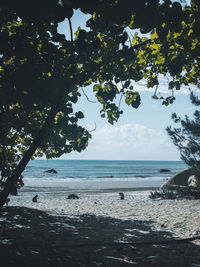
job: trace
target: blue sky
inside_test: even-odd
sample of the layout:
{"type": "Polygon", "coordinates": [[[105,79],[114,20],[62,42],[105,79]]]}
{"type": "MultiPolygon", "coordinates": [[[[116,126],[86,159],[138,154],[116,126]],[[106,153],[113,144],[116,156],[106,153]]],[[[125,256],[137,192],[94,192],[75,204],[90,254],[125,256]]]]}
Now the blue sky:
{"type": "MultiPolygon", "coordinates": [[[[174,112],[181,116],[188,115],[192,116],[195,108],[190,102],[189,97],[188,90],[184,88],[176,93],[176,101],[170,106],[163,106],[160,101],[152,99],[153,91],[146,89],[145,85],[142,86],[135,83],[134,88],[139,91],[142,99],[141,104],[138,109],[134,109],[123,103],[120,105],[124,112],[117,123],[111,125],[104,119],[100,117],[100,112],[101,106],[98,102],[94,104],[89,102],[83,94],[76,106],[76,110],[82,110],[86,117],[80,121],[80,124],[90,130],[94,129],[96,123],[96,130],[91,133],[93,137],[90,141],[88,148],[84,151],[80,153],[74,152],[62,156],[63,159],[95,159],[118,160],[178,160],[180,159],[178,151],[169,138],[165,130],[168,125],[172,125],[171,114],[174,112]]],[[[84,28],[86,17],[79,12],[76,12],[72,21],[73,31],[75,31],[79,25],[84,28]]],[[[68,26],[68,22],[66,21],[60,25],[59,30],[69,36],[68,26]]],[[[159,89],[163,96],[168,96],[170,94],[165,83],[162,83],[159,89]]],[[[96,100],[92,91],[92,86],[84,89],[85,92],[91,100],[96,100]]]]}
{"type": "MultiPolygon", "coordinates": [[[[70,159],[101,159],[124,160],[178,160],[180,159],[178,151],[169,138],[165,130],[167,126],[172,125],[171,114],[175,112],[183,117],[186,114],[192,117],[195,107],[190,102],[188,94],[177,93],[176,100],[172,105],[167,107],[162,105],[160,101],[153,100],[152,97],[153,92],[140,91],[142,102],[138,109],[134,109],[124,104],[121,105],[124,112],[116,124],[111,125],[104,119],[100,117],[100,113],[101,105],[97,103],[94,104],[87,101],[86,97],[82,96],[79,102],[76,106],[76,110],[82,110],[86,117],[79,123],[89,130],[94,129],[96,123],[96,130],[91,133],[93,137],[87,149],[81,153],[75,152],[63,156],[63,158],[70,159]]],[[[90,99],[94,99],[91,86],[85,89],[85,91],[90,99]]]]}

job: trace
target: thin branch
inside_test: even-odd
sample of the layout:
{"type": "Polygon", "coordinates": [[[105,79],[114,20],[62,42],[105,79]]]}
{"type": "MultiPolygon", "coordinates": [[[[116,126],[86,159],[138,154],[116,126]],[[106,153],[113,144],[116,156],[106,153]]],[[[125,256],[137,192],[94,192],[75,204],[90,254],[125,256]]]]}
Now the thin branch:
{"type": "Polygon", "coordinates": [[[131,38],[130,37],[128,33],[127,33],[130,44],[130,48],[132,45],[131,38]]]}
{"type": "Polygon", "coordinates": [[[156,86],[156,88],[154,94],[154,96],[156,96],[158,87],[158,83],[156,86]]]}
{"type": "Polygon", "coordinates": [[[96,130],[96,123],[94,123],[95,125],[94,129],[90,130],[88,130],[88,132],[92,132],[96,130]]]}
{"type": "Polygon", "coordinates": [[[83,93],[88,101],[89,102],[93,103],[97,103],[97,101],[93,101],[89,99],[89,98],[81,86],[81,89],[83,93]]]}
{"type": "MultiPolygon", "coordinates": [[[[118,109],[120,109],[120,107],[123,95],[123,91],[121,94],[121,95],[118,106],[118,109]]],[[[121,80],[122,90],[124,90],[124,86],[122,81],[121,80]]]]}
{"type": "MultiPolygon", "coordinates": [[[[190,142],[191,142],[191,140],[187,138],[182,134],[181,135],[176,132],[175,134],[179,139],[183,139],[185,141],[190,142]]],[[[182,142],[183,142],[183,141],[179,141],[182,142]]],[[[183,146],[183,148],[184,148],[184,147],[183,146]]]]}
{"type": "Polygon", "coordinates": [[[70,30],[71,44],[71,51],[72,65],[72,75],[74,75],[75,71],[75,63],[74,52],[73,37],[73,31],[72,26],[71,19],[68,18],[69,26],[70,30]]]}
{"type": "Polygon", "coordinates": [[[123,96],[123,93],[121,93],[121,96],[119,101],[118,108],[120,111],[120,107],[123,96]]]}
{"type": "Polygon", "coordinates": [[[169,84],[170,81],[168,75],[166,73],[165,77],[167,78],[169,84]]]}
{"type": "Polygon", "coordinates": [[[72,45],[72,50],[73,48],[73,33],[72,26],[71,19],[68,18],[69,25],[70,29],[70,34],[72,45]]]}
{"type": "Polygon", "coordinates": [[[133,38],[134,37],[132,33],[130,32],[131,37],[133,38]]]}
{"type": "MultiPolygon", "coordinates": [[[[0,193],[0,210],[5,203],[10,191],[14,184],[15,184],[33,155],[38,147],[41,143],[44,138],[56,115],[59,110],[59,106],[63,98],[70,89],[75,85],[84,83],[90,78],[97,72],[99,72],[101,68],[110,62],[110,60],[118,59],[122,56],[126,56],[127,51],[120,50],[112,54],[106,59],[101,62],[97,64],[95,63],[90,69],[79,74],[73,76],[73,79],[69,79],[68,77],[64,77],[59,81],[57,83],[60,89],[55,97],[52,102],[51,110],[43,125],[41,127],[37,135],[27,151],[24,153],[23,157],[13,172],[11,176],[8,177],[6,184],[4,188],[0,193]]],[[[138,49],[143,45],[147,43],[147,40],[130,48],[129,51],[133,50],[138,49]]],[[[152,40],[148,40],[149,43],[152,40]]]]}

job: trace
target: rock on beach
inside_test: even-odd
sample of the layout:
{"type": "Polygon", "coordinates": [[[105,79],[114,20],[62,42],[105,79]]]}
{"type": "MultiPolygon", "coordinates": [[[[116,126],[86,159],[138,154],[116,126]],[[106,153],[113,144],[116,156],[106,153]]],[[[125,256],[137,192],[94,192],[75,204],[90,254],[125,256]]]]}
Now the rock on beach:
{"type": "Polygon", "coordinates": [[[193,174],[194,176],[193,170],[190,168],[186,168],[188,169],[185,169],[179,172],[174,175],[161,186],[161,189],[166,189],[168,187],[172,185],[184,186],[188,186],[188,180],[193,174]]]}

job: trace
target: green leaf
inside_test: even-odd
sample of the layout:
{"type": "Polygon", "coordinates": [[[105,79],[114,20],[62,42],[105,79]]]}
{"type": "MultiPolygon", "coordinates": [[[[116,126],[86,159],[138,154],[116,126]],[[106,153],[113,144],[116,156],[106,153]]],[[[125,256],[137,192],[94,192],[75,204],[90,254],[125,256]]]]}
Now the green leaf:
{"type": "Polygon", "coordinates": [[[125,100],[126,104],[130,105],[135,108],[138,108],[139,104],[140,106],[141,100],[140,96],[138,92],[127,91],[126,93],[126,97],[125,100]]]}
{"type": "Polygon", "coordinates": [[[141,99],[140,95],[137,95],[136,98],[131,104],[132,107],[137,109],[141,103],[141,99]]]}
{"type": "Polygon", "coordinates": [[[93,87],[93,91],[96,92],[100,91],[98,90],[101,89],[102,89],[102,85],[100,84],[95,84],[93,87]]]}

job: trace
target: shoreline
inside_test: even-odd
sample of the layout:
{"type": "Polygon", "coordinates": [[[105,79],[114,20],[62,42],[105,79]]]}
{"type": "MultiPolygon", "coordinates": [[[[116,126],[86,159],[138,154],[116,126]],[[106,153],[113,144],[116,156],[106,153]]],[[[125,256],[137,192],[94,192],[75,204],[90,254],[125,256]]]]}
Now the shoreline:
{"type": "Polygon", "coordinates": [[[85,191],[112,190],[143,190],[143,188],[149,190],[160,187],[164,182],[168,179],[164,177],[154,177],[152,178],[104,178],[92,179],[94,178],[86,179],[66,179],[54,178],[50,179],[44,178],[23,178],[25,185],[21,190],[22,191],[30,190],[35,188],[38,191],[47,189],[50,190],[60,190],[62,189],[66,191],[78,191],[76,190],[85,191]]]}
{"type": "Polygon", "coordinates": [[[52,187],[48,187],[42,188],[44,187],[38,187],[26,186],[25,188],[18,191],[19,192],[19,196],[23,194],[24,193],[36,192],[37,193],[44,192],[49,193],[53,192],[62,193],[62,192],[67,194],[74,193],[92,194],[105,193],[119,192],[123,191],[128,192],[128,191],[132,192],[151,191],[155,191],[160,189],[160,187],[143,187],[131,188],[125,187],[107,188],[95,188],[86,188],[88,189],[82,188],[82,189],[63,187],[55,187],[57,188],[52,187]]]}

